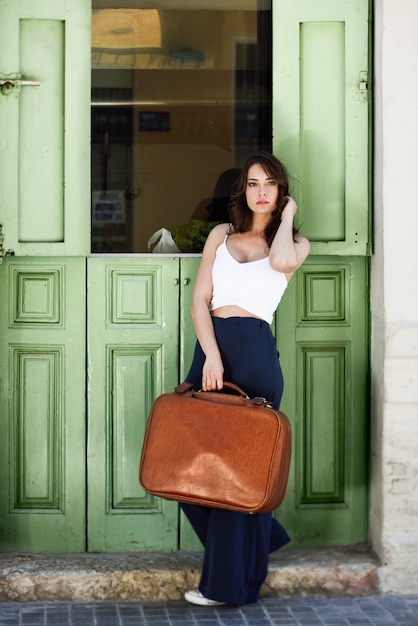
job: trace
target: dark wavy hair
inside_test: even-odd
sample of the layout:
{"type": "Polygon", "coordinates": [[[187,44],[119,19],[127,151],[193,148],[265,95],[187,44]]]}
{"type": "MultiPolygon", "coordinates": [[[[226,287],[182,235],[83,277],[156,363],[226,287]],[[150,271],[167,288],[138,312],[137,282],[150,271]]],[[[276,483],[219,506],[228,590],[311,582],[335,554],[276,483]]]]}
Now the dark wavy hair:
{"type": "MultiPolygon", "coordinates": [[[[276,208],[272,212],[271,218],[264,231],[263,234],[269,248],[281,223],[281,218],[282,212],[287,202],[287,197],[289,194],[289,188],[288,175],[285,166],[273,155],[267,152],[261,151],[254,154],[247,159],[242,169],[240,177],[237,182],[235,192],[232,196],[229,208],[233,232],[240,233],[246,232],[251,229],[253,217],[253,213],[248,206],[246,199],[246,194],[248,175],[249,169],[255,164],[260,164],[263,169],[269,177],[277,181],[279,190],[276,208]]],[[[293,231],[293,235],[297,234],[298,230],[294,226],[293,231]]]]}

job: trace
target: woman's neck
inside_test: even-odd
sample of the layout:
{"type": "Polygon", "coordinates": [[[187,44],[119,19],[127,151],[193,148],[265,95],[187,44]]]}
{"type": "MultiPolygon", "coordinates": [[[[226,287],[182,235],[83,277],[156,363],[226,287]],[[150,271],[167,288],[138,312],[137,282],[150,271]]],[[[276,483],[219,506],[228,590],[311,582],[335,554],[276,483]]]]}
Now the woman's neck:
{"type": "Polygon", "coordinates": [[[254,215],[253,218],[252,223],[248,232],[254,235],[258,235],[264,238],[264,232],[267,225],[270,219],[270,216],[264,216],[254,215]]]}

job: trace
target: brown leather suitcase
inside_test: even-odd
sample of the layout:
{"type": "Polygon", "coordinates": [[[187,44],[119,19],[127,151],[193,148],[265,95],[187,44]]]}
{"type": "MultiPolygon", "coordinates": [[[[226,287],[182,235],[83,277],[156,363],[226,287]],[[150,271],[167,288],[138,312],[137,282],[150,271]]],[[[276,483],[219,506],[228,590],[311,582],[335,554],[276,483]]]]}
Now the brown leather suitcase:
{"type": "Polygon", "coordinates": [[[248,398],[242,390],[230,383],[224,383],[224,389],[237,392],[241,395],[232,395],[228,393],[195,391],[190,383],[185,382],[175,388],[175,392],[161,395],[154,401],[148,419],[140,461],[139,480],[146,492],[166,499],[250,513],[267,512],[277,508],[283,500],[287,484],[291,453],[291,428],[289,420],[282,412],[272,409],[264,398],[248,398]]]}

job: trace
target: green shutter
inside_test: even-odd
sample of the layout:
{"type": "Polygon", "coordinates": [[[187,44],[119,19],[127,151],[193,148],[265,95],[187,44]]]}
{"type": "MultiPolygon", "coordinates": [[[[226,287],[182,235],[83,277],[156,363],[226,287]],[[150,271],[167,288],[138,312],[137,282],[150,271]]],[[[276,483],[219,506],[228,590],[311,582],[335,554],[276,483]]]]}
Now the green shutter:
{"type": "Polygon", "coordinates": [[[324,0],[318,3],[307,0],[279,0],[274,3],[273,18],[274,45],[273,58],[273,123],[274,151],[288,167],[291,180],[291,191],[300,206],[299,218],[304,234],[311,240],[311,254],[342,255],[365,255],[369,253],[369,125],[371,77],[369,71],[369,8],[367,0],[324,0]]]}

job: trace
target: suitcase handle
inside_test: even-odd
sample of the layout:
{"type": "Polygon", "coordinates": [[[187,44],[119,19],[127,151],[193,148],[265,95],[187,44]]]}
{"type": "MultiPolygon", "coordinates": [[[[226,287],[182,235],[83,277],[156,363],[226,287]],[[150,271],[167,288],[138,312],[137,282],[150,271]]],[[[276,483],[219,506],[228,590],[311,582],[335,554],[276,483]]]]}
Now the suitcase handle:
{"type": "Polygon", "coordinates": [[[241,396],[241,397],[248,398],[248,394],[244,391],[238,386],[236,384],[225,381],[223,383],[223,387],[232,391],[241,396]]]}
{"type": "MultiPolygon", "coordinates": [[[[230,396],[230,401],[233,402],[235,397],[236,400],[249,400],[253,405],[272,408],[272,402],[263,397],[258,396],[251,398],[238,386],[236,384],[224,381],[222,386],[238,394],[230,396]]],[[[189,396],[193,396],[196,394],[208,394],[208,398],[212,393],[214,398],[222,394],[222,390],[216,390],[204,392],[201,390],[196,392],[192,383],[185,381],[184,382],[175,387],[175,392],[179,394],[185,394],[189,396]]],[[[224,401],[228,401],[225,397],[224,393],[224,401]]]]}
{"type": "MultiPolygon", "coordinates": [[[[244,391],[238,386],[232,383],[225,381],[223,383],[223,387],[229,390],[234,392],[238,395],[244,398],[248,398],[248,396],[245,391],[244,391]]],[[[193,384],[186,381],[175,387],[175,392],[181,394],[187,392],[192,392],[194,389],[193,384]]],[[[222,392],[222,390],[213,390],[217,392],[222,392]]]]}

